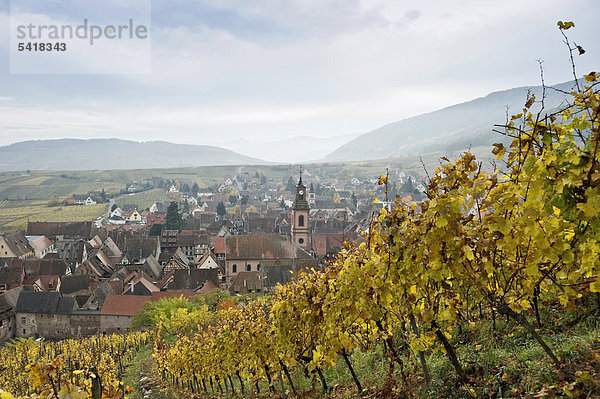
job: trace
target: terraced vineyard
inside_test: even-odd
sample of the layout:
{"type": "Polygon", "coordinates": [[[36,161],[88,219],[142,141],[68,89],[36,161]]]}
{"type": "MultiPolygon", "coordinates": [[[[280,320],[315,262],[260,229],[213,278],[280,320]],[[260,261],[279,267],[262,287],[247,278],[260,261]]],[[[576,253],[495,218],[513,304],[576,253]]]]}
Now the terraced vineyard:
{"type": "Polygon", "coordinates": [[[89,221],[95,219],[103,214],[106,210],[106,204],[99,204],[91,206],[76,205],[70,206],[49,206],[44,202],[32,202],[26,206],[11,206],[18,202],[6,201],[0,202],[0,232],[5,232],[19,230],[24,230],[28,221],[89,221]]]}
{"type": "Polygon", "coordinates": [[[156,202],[160,202],[164,204],[167,204],[176,199],[181,195],[178,193],[169,193],[163,189],[154,189],[147,191],[123,196],[116,200],[116,204],[120,207],[127,205],[135,205],[138,210],[143,210],[150,207],[156,202]]]}

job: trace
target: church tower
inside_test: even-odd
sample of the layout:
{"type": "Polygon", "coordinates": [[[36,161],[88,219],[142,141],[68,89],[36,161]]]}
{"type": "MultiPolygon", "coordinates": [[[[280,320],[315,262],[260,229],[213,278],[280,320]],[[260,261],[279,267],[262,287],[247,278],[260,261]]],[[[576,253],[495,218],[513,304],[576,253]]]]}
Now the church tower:
{"type": "Polygon", "coordinates": [[[292,241],[309,252],[311,250],[309,230],[309,205],[307,199],[306,187],[302,181],[302,170],[300,170],[300,178],[296,188],[296,194],[292,209],[292,224],[291,229],[292,241]]]}

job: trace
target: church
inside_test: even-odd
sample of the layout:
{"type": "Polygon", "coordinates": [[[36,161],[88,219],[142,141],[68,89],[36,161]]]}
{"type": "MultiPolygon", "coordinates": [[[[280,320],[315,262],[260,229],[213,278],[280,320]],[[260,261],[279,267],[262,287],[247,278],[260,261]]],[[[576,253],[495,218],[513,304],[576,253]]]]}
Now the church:
{"type": "Polygon", "coordinates": [[[300,171],[300,175],[299,182],[296,187],[296,193],[292,208],[291,227],[291,237],[293,242],[308,252],[312,251],[310,236],[310,223],[309,219],[310,213],[309,204],[307,200],[307,196],[306,187],[303,183],[302,178],[302,171],[300,171]]]}

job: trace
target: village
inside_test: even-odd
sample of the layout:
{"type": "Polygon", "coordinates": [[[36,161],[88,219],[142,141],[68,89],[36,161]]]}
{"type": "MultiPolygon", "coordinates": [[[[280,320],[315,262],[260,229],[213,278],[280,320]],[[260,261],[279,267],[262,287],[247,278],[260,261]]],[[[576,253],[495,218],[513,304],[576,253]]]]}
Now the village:
{"type": "Polygon", "coordinates": [[[73,337],[127,332],[135,315],[146,302],[180,296],[189,297],[222,289],[233,295],[267,294],[302,270],[324,268],[328,261],[334,259],[346,241],[357,243],[361,241],[374,212],[391,203],[396,196],[404,203],[422,198],[425,188],[419,177],[392,170],[394,182],[388,192],[374,179],[364,182],[355,177],[313,183],[309,172],[300,170],[295,178],[290,176],[281,189],[271,188],[260,173],[226,177],[218,184],[202,189],[196,184],[154,180],[150,183],[130,182],[117,201],[105,193],[96,191],[83,195],[72,195],[64,199],[62,206],[83,206],[107,204],[106,214],[94,220],[77,222],[57,221],[28,221],[26,230],[0,235],[0,344],[15,337],[58,340],[73,337]],[[169,203],[155,202],[144,210],[134,204],[116,205],[134,194],[160,186],[176,200],[169,203]]]}

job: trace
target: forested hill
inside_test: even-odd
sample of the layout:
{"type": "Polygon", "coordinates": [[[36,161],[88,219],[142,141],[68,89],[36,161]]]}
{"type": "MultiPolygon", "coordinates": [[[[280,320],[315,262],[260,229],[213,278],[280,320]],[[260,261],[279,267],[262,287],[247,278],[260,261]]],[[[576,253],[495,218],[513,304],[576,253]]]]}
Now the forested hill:
{"type": "Polygon", "coordinates": [[[138,142],[115,139],[92,139],[88,140],[74,139],[60,139],[56,140],[47,140],[27,141],[0,147],[0,170],[4,171],[15,170],[87,170],[165,168],[196,166],[208,166],[254,164],[263,164],[267,162],[215,146],[177,144],[161,141],[138,142]]]}
{"type": "MultiPolygon", "coordinates": [[[[528,93],[535,94],[537,100],[542,99],[542,86],[531,86],[517,88],[491,93],[484,97],[399,121],[388,124],[362,135],[340,147],[325,158],[329,161],[355,161],[396,157],[431,152],[465,150],[472,146],[488,146],[502,138],[492,131],[494,124],[503,124],[506,120],[507,106],[509,115],[519,113],[527,99],[528,93]]],[[[564,92],[571,92],[575,83],[571,81],[547,88],[546,93],[545,108],[550,112],[566,99],[564,92]]],[[[535,103],[531,110],[539,110],[540,103],[535,103]]]]}

